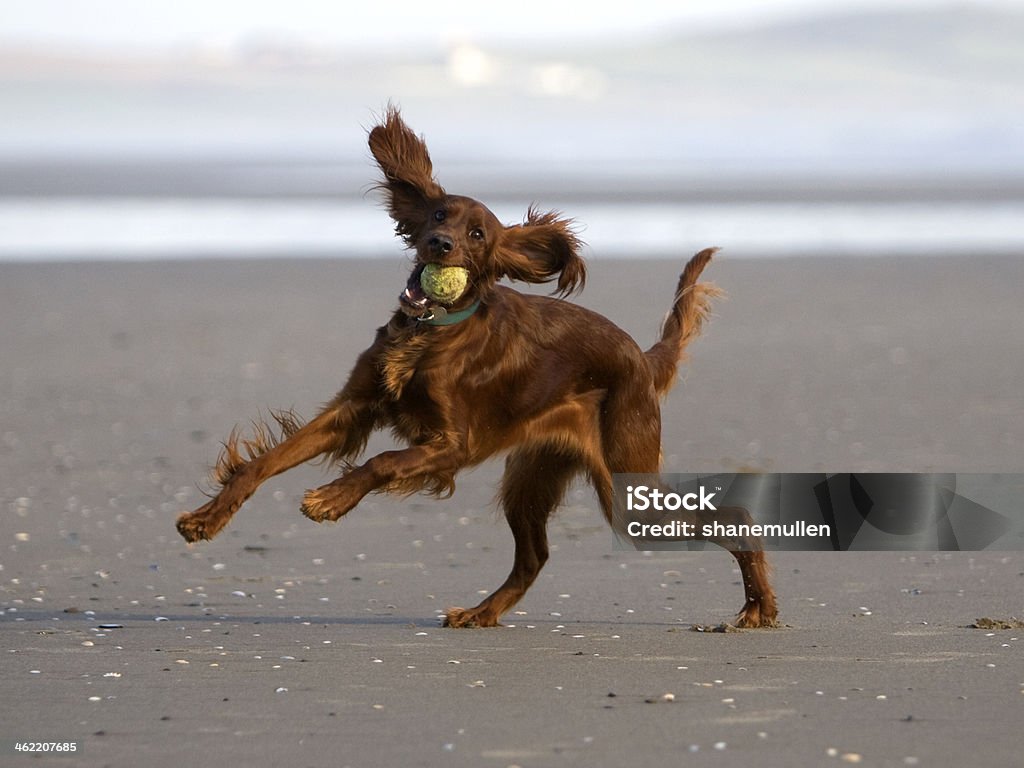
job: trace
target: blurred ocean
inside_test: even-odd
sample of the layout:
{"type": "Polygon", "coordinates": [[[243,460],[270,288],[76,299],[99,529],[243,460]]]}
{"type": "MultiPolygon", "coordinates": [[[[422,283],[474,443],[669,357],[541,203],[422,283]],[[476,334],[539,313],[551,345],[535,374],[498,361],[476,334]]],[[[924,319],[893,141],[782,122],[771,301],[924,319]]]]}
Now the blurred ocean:
{"type": "MultiPolygon", "coordinates": [[[[962,202],[887,201],[883,202],[577,202],[567,199],[552,202],[575,219],[589,258],[680,258],[708,245],[722,246],[730,257],[795,256],[1007,254],[1024,255],[1024,201],[962,202]]],[[[0,261],[144,259],[213,257],[230,258],[307,256],[332,257],[394,257],[400,249],[385,212],[369,200],[194,198],[9,198],[0,200],[0,261]]],[[[518,210],[508,203],[492,207],[506,224],[521,221],[527,200],[518,210]]]]}
{"type": "Polygon", "coordinates": [[[1024,12],[964,5],[815,17],[710,34],[669,28],[653,36],[577,43],[560,47],[537,41],[519,46],[468,40],[370,54],[279,38],[170,50],[56,50],[6,45],[0,40],[0,260],[117,259],[289,256],[392,256],[398,249],[389,221],[369,191],[376,174],[365,144],[365,129],[389,100],[399,103],[410,126],[426,135],[439,180],[451,191],[480,198],[506,223],[520,222],[528,205],[558,209],[575,218],[592,257],[672,257],[716,244],[736,256],[1024,253],[1024,12]]]}

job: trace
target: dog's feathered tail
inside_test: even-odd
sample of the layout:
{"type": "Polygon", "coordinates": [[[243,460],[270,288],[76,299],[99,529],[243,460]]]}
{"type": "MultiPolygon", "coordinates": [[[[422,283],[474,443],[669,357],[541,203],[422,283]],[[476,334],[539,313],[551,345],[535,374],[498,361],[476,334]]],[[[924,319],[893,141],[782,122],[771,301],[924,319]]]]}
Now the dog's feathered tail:
{"type": "Polygon", "coordinates": [[[685,359],[685,351],[691,341],[699,335],[705,321],[709,317],[711,300],[722,295],[722,291],[712,284],[696,282],[718,248],[709,248],[699,252],[689,260],[680,277],[673,304],[662,326],[661,339],[648,350],[645,355],[651,370],[656,390],[660,397],[666,395],[674,383],[679,364],[685,359]]]}

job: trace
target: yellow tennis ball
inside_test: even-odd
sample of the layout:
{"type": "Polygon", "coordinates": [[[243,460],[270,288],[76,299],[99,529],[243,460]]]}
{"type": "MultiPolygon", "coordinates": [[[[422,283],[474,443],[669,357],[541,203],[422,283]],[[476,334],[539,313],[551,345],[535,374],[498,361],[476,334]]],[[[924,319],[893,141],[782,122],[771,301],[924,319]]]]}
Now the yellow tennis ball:
{"type": "Polygon", "coordinates": [[[424,292],[429,298],[442,304],[453,304],[465,291],[468,284],[469,273],[466,268],[454,266],[443,266],[438,264],[430,263],[425,266],[420,276],[420,284],[424,292]]]}

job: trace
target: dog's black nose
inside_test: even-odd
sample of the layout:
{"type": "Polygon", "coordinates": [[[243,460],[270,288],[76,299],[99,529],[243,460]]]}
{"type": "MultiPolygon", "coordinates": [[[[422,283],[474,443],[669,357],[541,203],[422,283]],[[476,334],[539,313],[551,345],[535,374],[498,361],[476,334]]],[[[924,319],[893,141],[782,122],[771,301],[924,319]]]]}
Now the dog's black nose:
{"type": "Polygon", "coordinates": [[[428,246],[431,252],[436,255],[444,255],[450,253],[454,248],[454,243],[451,238],[445,235],[433,235],[428,242],[428,246]]]}

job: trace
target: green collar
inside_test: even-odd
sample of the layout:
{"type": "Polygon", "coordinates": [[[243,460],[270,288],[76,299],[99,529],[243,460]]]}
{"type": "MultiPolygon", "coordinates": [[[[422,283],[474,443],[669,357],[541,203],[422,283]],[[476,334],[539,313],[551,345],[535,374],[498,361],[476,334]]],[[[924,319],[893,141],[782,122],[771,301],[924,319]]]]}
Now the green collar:
{"type": "Polygon", "coordinates": [[[457,324],[461,322],[474,314],[480,306],[480,300],[478,300],[470,306],[462,310],[454,312],[449,312],[442,307],[435,307],[428,316],[417,318],[418,322],[428,325],[437,326],[448,326],[457,324]]]}

